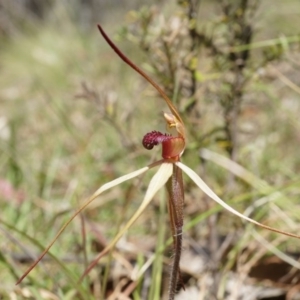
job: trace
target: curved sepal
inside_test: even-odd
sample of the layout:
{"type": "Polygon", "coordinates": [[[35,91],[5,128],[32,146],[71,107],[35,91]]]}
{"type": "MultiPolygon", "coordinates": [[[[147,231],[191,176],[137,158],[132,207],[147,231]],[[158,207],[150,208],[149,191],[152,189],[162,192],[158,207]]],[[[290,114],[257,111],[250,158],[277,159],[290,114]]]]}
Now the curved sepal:
{"type": "Polygon", "coordinates": [[[263,224],[256,221],[248,217],[237,211],[227,204],[213,192],[199,176],[197,173],[196,173],[191,169],[182,163],[180,162],[176,162],[175,164],[185,172],[194,182],[200,189],[212,199],[219,204],[224,208],[230,212],[237,216],[258,226],[271,231],[295,238],[300,239],[300,236],[295,234],[283,231],[263,224]]]}

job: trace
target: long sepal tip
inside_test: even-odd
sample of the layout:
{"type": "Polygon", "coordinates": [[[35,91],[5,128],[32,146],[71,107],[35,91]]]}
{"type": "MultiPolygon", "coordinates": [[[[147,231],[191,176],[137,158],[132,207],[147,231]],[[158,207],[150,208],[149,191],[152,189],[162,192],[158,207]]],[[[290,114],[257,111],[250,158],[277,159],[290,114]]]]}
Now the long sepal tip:
{"type": "Polygon", "coordinates": [[[248,217],[237,211],[227,204],[213,192],[199,176],[191,169],[182,163],[180,162],[176,162],[175,164],[185,172],[194,182],[198,187],[212,199],[219,204],[224,208],[232,213],[237,216],[256,225],[268,230],[288,236],[300,239],[300,236],[295,234],[283,231],[263,224],[256,221],[248,217]]]}

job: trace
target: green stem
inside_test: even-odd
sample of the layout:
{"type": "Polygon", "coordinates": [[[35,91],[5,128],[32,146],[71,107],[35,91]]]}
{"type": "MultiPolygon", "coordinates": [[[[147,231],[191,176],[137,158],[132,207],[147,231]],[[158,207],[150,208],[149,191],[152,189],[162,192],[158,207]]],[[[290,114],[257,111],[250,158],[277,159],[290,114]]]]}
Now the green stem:
{"type": "Polygon", "coordinates": [[[160,299],[160,296],[162,280],[163,257],[163,253],[159,250],[163,247],[166,229],[166,218],[165,197],[160,197],[159,213],[159,217],[158,224],[159,228],[157,240],[156,248],[155,252],[156,258],[153,265],[152,279],[152,283],[150,287],[149,297],[148,298],[149,300],[156,299],[160,299]]]}

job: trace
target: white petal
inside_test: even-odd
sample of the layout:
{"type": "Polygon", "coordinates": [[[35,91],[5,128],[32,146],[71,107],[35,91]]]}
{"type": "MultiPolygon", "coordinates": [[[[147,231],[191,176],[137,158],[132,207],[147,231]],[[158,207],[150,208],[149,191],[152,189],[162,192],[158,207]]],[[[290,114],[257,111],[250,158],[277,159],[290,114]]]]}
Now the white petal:
{"type": "Polygon", "coordinates": [[[163,187],[171,176],[173,171],[173,164],[165,162],[166,163],[162,163],[159,169],[153,177],[150,182],[144,198],[141,204],[134,214],[131,218],[118,233],[114,239],[109,243],[91,264],[85,271],[81,278],[83,278],[92,268],[99,260],[103,256],[112,249],[123,235],[132,225],[136,221],[146,208],[149,204],[159,189],[163,187]]]}
{"type": "Polygon", "coordinates": [[[191,169],[182,163],[180,162],[176,162],[175,164],[185,172],[195,183],[199,188],[211,198],[227,210],[243,219],[248,221],[259,226],[272,231],[283,234],[288,236],[295,237],[300,239],[300,236],[270,227],[266,225],[264,225],[246,216],[237,211],[227,204],[215,194],[197,174],[191,169]]]}
{"type": "MultiPolygon", "coordinates": [[[[252,186],[267,196],[257,200],[248,207],[243,214],[248,217],[254,210],[265,204],[269,202],[274,202],[280,198],[284,201],[284,208],[286,209],[294,206],[289,198],[283,193],[279,191],[275,188],[271,186],[265,181],[259,178],[254,174],[237,163],[226,157],[203,147],[199,152],[201,157],[205,159],[213,162],[226,169],[252,186]]],[[[295,230],[297,228],[297,224],[287,217],[285,213],[278,208],[274,204],[269,208],[276,209],[277,214],[280,214],[281,218],[291,229],[295,230]]]]}
{"type": "Polygon", "coordinates": [[[69,219],[61,228],[54,238],[53,239],[48,246],[37,259],[27,270],[21,277],[17,282],[18,285],[27,275],[38,263],[45,255],[49,250],[57,239],[76,216],[80,213],[103,192],[123,182],[133,178],[145,172],[151,168],[157,165],[163,163],[160,161],[140,169],[133,172],[120,177],[107,183],[102,186],[83,204],[69,219]]]}
{"type": "Polygon", "coordinates": [[[122,176],[107,183],[103,185],[79,208],[79,211],[81,211],[87,206],[96,198],[105,191],[126,181],[138,176],[152,168],[163,163],[163,159],[140,169],[132,172],[128,174],[122,176]]]}
{"type": "Polygon", "coordinates": [[[135,213],[123,228],[119,231],[117,235],[107,248],[110,248],[108,249],[104,249],[103,251],[109,250],[109,249],[113,247],[122,236],[131,226],[138,218],[149,204],[154,196],[161,187],[163,187],[171,176],[173,171],[173,167],[172,163],[163,163],[158,170],[151,180],[150,182],[144,198],[140,206],[136,211],[135,213]]]}
{"type": "Polygon", "coordinates": [[[91,198],[95,198],[99,196],[100,194],[109,189],[122,183],[123,182],[138,176],[150,169],[149,165],[145,167],[128,174],[122,176],[107,183],[101,186],[91,197],[91,198]]]}

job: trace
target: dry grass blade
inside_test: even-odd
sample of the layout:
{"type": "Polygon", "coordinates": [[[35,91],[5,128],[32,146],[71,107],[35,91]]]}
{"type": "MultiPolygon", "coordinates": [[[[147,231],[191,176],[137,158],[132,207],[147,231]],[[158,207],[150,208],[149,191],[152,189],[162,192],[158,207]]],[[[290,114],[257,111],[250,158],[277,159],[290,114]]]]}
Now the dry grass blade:
{"type": "Polygon", "coordinates": [[[252,173],[237,163],[230,159],[224,156],[207,149],[204,148],[200,150],[200,156],[206,160],[210,160],[228,170],[236,176],[237,176],[242,179],[250,185],[252,186],[263,193],[268,193],[273,191],[272,187],[268,185],[268,183],[260,179],[252,173]]]}
{"type": "Polygon", "coordinates": [[[283,74],[277,69],[275,67],[271,67],[271,70],[275,72],[275,73],[282,82],[284,83],[293,90],[297,93],[300,94],[300,87],[293,82],[287,77],[283,74]]]}
{"type": "Polygon", "coordinates": [[[282,260],[289,264],[295,268],[300,269],[300,263],[296,260],[292,258],[292,257],[281,251],[275,246],[271,243],[264,239],[262,235],[258,234],[256,231],[252,231],[254,232],[251,232],[252,236],[258,241],[266,248],[271,252],[273,253],[282,260]]]}
{"type": "Polygon", "coordinates": [[[215,194],[197,174],[191,169],[182,163],[180,162],[176,162],[175,164],[185,172],[195,183],[199,188],[211,198],[227,210],[234,214],[235,215],[256,225],[268,230],[288,236],[300,239],[300,236],[295,234],[290,233],[280,230],[268,226],[258,222],[248,217],[237,211],[227,204],[215,194]]]}
{"type": "Polygon", "coordinates": [[[123,235],[133,224],[140,216],[149,204],[158,190],[162,188],[166,183],[171,176],[173,171],[173,164],[165,162],[166,163],[162,163],[159,169],[153,177],[150,182],[146,193],[143,201],[135,213],[126,224],[118,233],[112,241],[97,257],[86,270],[82,276],[80,280],[96,265],[98,261],[112,249],[123,235]]]}

